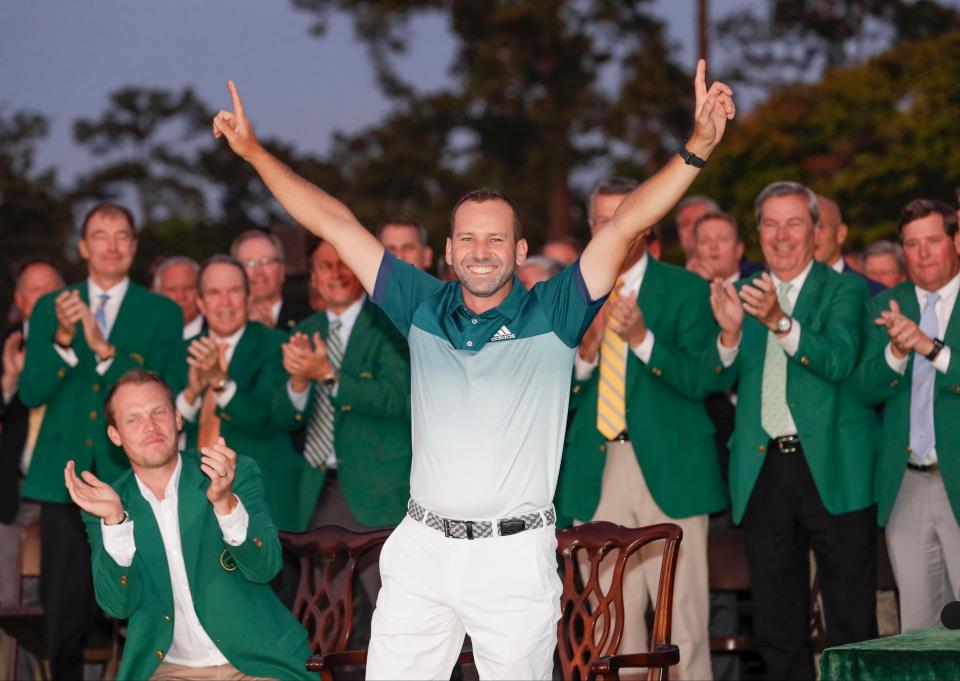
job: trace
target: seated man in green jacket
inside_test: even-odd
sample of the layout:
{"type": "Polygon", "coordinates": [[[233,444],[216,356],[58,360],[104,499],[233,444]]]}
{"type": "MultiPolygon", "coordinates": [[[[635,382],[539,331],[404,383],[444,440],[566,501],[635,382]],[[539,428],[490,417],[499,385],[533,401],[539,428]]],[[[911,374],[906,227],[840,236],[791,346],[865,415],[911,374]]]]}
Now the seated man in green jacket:
{"type": "Polygon", "coordinates": [[[105,401],[109,440],[124,449],[132,469],[110,486],[86,470],[78,478],[73,460],[68,462],[63,475],[71,498],[82,509],[92,552],[94,586],[98,602],[109,615],[130,621],[118,677],[133,679],[199,679],[311,678],[303,664],[309,656],[306,631],[274,596],[269,584],[282,562],[277,530],[269,514],[258,467],[253,460],[236,454],[222,440],[202,450],[178,452],[178,432],[182,424],[170,387],[152,371],[132,370],[119,379],[105,401]]]}

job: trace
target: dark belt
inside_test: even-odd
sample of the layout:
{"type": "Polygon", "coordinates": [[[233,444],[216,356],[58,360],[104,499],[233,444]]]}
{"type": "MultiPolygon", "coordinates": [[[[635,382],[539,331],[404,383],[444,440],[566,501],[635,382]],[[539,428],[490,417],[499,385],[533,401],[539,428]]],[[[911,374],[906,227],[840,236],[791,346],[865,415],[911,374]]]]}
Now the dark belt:
{"type": "Polygon", "coordinates": [[[773,438],[769,441],[769,452],[778,451],[783,454],[794,454],[802,449],[798,435],[794,434],[773,438]]]}
{"type": "Polygon", "coordinates": [[[940,470],[940,466],[938,462],[932,464],[926,465],[921,465],[912,463],[908,461],[906,465],[908,469],[920,472],[928,473],[939,472],[940,470]]]}
{"type": "Polygon", "coordinates": [[[557,515],[552,507],[543,511],[492,521],[477,521],[457,520],[443,517],[424,508],[411,499],[408,502],[407,514],[415,520],[443,533],[445,537],[470,540],[495,536],[507,536],[527,530],[555,524],[557,515]]]}
{"type": "Polygon", "coordinates": [[[608,442],[625,442],[631,440],[626,430],[624,430],[617,434],[612,440],[608,440],[608,442]]]}

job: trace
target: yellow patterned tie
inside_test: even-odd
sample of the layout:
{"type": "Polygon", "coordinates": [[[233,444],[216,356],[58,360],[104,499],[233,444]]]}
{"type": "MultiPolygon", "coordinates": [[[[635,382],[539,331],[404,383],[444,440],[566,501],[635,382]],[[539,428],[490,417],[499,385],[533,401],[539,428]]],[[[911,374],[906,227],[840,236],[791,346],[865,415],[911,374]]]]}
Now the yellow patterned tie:
{"type": "MultiPolygon", "coordinates": [[[[613,440],[626,429],[625,408],[626,342],[622,339],[607,325],[604,331],[600,354],[600,373],[597,408],[597,427],[607,440],[613,440]]],[[[623,281],[618,279],[609,299],[610,305],[618,300],[623,281]]]]}

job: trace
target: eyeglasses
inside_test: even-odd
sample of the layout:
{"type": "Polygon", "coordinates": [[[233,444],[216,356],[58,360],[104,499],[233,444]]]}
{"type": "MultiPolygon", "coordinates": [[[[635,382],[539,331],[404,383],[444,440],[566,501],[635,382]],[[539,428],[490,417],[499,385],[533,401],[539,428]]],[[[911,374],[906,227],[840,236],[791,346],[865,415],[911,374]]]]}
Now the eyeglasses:
{"type": "Polygon", "coordinates": [[[281,258],[270,256],[265,256],[258,259],[251,259],[242,261],[242,263],[246,269],[253,270],[260,266],[268,266],[273,264],[282,262],[281,258]]]}

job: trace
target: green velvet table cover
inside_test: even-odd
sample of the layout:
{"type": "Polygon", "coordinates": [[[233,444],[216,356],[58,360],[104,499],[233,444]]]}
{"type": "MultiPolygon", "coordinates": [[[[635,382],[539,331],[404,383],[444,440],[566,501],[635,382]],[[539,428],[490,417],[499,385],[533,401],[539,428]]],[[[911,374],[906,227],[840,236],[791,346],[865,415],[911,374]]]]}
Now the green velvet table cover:
{"type": "Polygon", "coordinates": [[[909,633],[826,649],[820,660],[820,681],[935,681],[960,679],[960,630],[947,630],[941,624],[927,629],[913,631],[909,633]]]}

